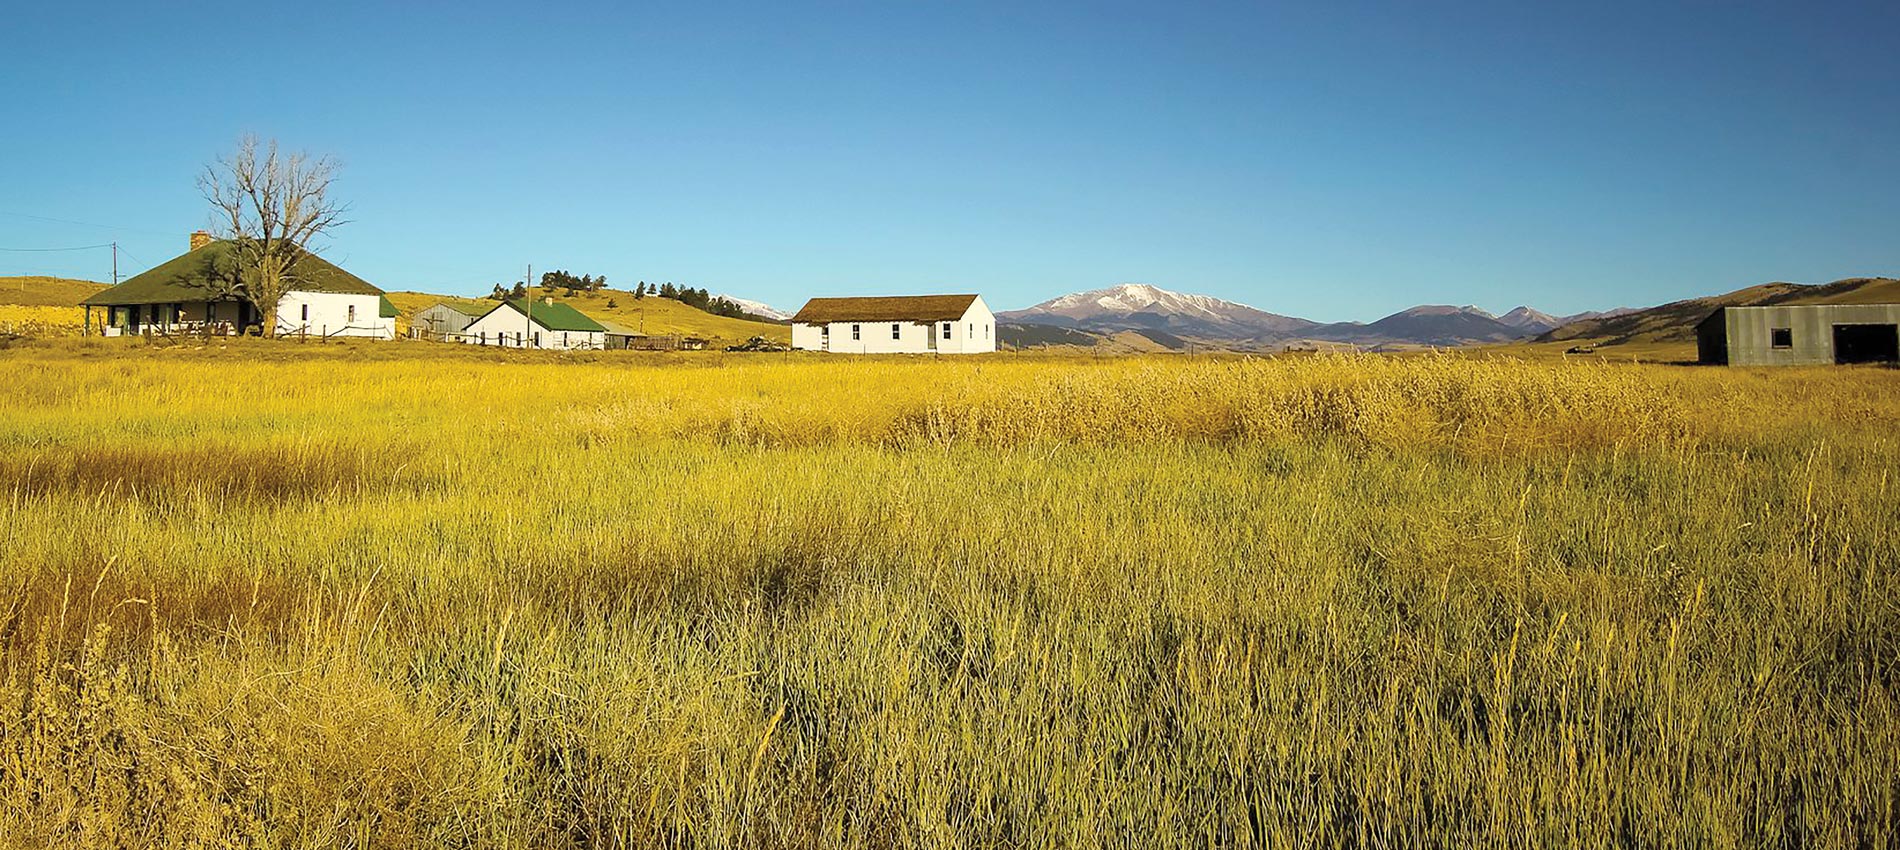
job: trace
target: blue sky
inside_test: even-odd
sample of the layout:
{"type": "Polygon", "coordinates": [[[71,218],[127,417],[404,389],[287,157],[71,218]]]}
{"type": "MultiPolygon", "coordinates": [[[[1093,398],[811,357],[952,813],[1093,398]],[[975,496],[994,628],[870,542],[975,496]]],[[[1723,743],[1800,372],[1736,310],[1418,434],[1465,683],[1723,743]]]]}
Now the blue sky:
{"type": "MultiPolygon", "coordinates": [[[[10,11],[0,82],[0,249],[68,247],[118,240],[127,274],[172,257],[209,218],[193,176],[246,131],[339,158],[352,220],[324,244],[325,255],[384,288],[476,294],[533,266],[607,275],[613,285],[672,281],[795,307],[810,295],[979,291],[998,309],[1133,280],[1322,320],[1369,319],[1418,303],[1528,304],[1554,312],[1649,304],[1764,282],[1900,273],[1900,4],[1349,4],[558,4],[245,5],[206,4],[31,4],[10,11]]],[[[109,277],[109,254],[0,251],[0,272],[109,277]]]]}

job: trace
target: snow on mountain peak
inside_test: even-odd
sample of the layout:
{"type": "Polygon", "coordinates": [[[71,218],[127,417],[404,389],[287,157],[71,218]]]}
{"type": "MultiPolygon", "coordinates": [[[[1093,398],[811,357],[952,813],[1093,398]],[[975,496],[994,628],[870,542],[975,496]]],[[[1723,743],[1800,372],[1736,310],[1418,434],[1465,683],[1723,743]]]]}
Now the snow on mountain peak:
{"type": "Polygon", "coordinates": [[[1035,305],[1030,311],[1067,313],[1079,310],[1091,313],[1126,313],[1148,312],[1183,315],[1216,316],[1234,308],[1251,309],[1241,305],[1206,296],[1178,293],[1143,283],[1124,283],[1112,287],[1069,294],[1035,305]]]}

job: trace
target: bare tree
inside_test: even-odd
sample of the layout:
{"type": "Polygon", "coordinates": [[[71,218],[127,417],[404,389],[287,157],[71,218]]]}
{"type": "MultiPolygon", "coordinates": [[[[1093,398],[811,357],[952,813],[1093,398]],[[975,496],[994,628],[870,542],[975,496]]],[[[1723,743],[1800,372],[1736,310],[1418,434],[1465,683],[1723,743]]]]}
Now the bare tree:
{"type": "Polygon", "coordinates": [[[330,156],[313,157],[301,152],[280,155],[275,139],[262,144],[254,135],[246,134],[233,153],[208,166],[198,179],[199,189],[214,208],[221,236],[232,243],[234,268],[230,269],[232,291],[250,301],[262,313],[265,335],[274,335],[279,301],[298,281],[299,262],[311,241],[343,223],[347,207],[329,198],[329,191],[339,166],[330,156]]]}

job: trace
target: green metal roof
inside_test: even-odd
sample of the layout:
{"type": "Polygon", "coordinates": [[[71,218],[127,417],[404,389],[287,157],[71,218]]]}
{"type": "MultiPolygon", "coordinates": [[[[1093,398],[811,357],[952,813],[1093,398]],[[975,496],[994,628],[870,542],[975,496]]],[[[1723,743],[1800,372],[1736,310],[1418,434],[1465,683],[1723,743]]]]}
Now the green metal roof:
{"type": "MultiPolygon", "coordinates": [[[[179,256],[84,299],[81,304],[94,306],[219,301],[235,266],[234,244],[220,240],[179,256]]],[[[290,269],[297,281],[290,286],[291,291],[348,294],[381,295],[383,291],[308,251],[290,269]]]]}
{"type": "Polygon", "coordinates": [[[395,305],[388,299],[386,295],[379,295],[379,317],[384,318],[394,318],[399,316],[399,312],[395,305]]]}
{"type": "MultiPolygon", "coordinates": [[[[604,332],[604,326],[563,302],[532,304],[532,318],[535,324],[549,330],[561,331],[604,332]]],[[[521,299],[512,299],[489,310],[489,314],[505,306],[520,312],[527,312],[526,302],[521,299]]]]}

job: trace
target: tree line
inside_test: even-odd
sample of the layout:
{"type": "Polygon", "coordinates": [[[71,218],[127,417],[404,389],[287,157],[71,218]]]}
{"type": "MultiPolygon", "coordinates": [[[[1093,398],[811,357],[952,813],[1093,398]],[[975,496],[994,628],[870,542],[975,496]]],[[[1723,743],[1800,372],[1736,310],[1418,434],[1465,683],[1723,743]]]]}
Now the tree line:
{"type": "MultiPolygon", "coordinates": [[[[715,315],[743,319],[759,319],[728,298],[712,296],[707,289],[677,286],[672,281],[655,286],[641,280],[632,292],[634,299],[643,299],[650,296],[671,299],[715,315]]],[[[577,295],[596,296],[606,285],[606,277],[587,274],[576,276],[565,270],[557,270],[542,274],[540,286],[545,292],[560,288],[568,298],[577,295]]],[[[518,281],[510,287],[497,283],[487,298],[494,300],[520,299],[528,297],[528,289],[524,282],[518,281]]],[[[610,300],[608,307],[617,307],[619,303],[610,300]]]]}

